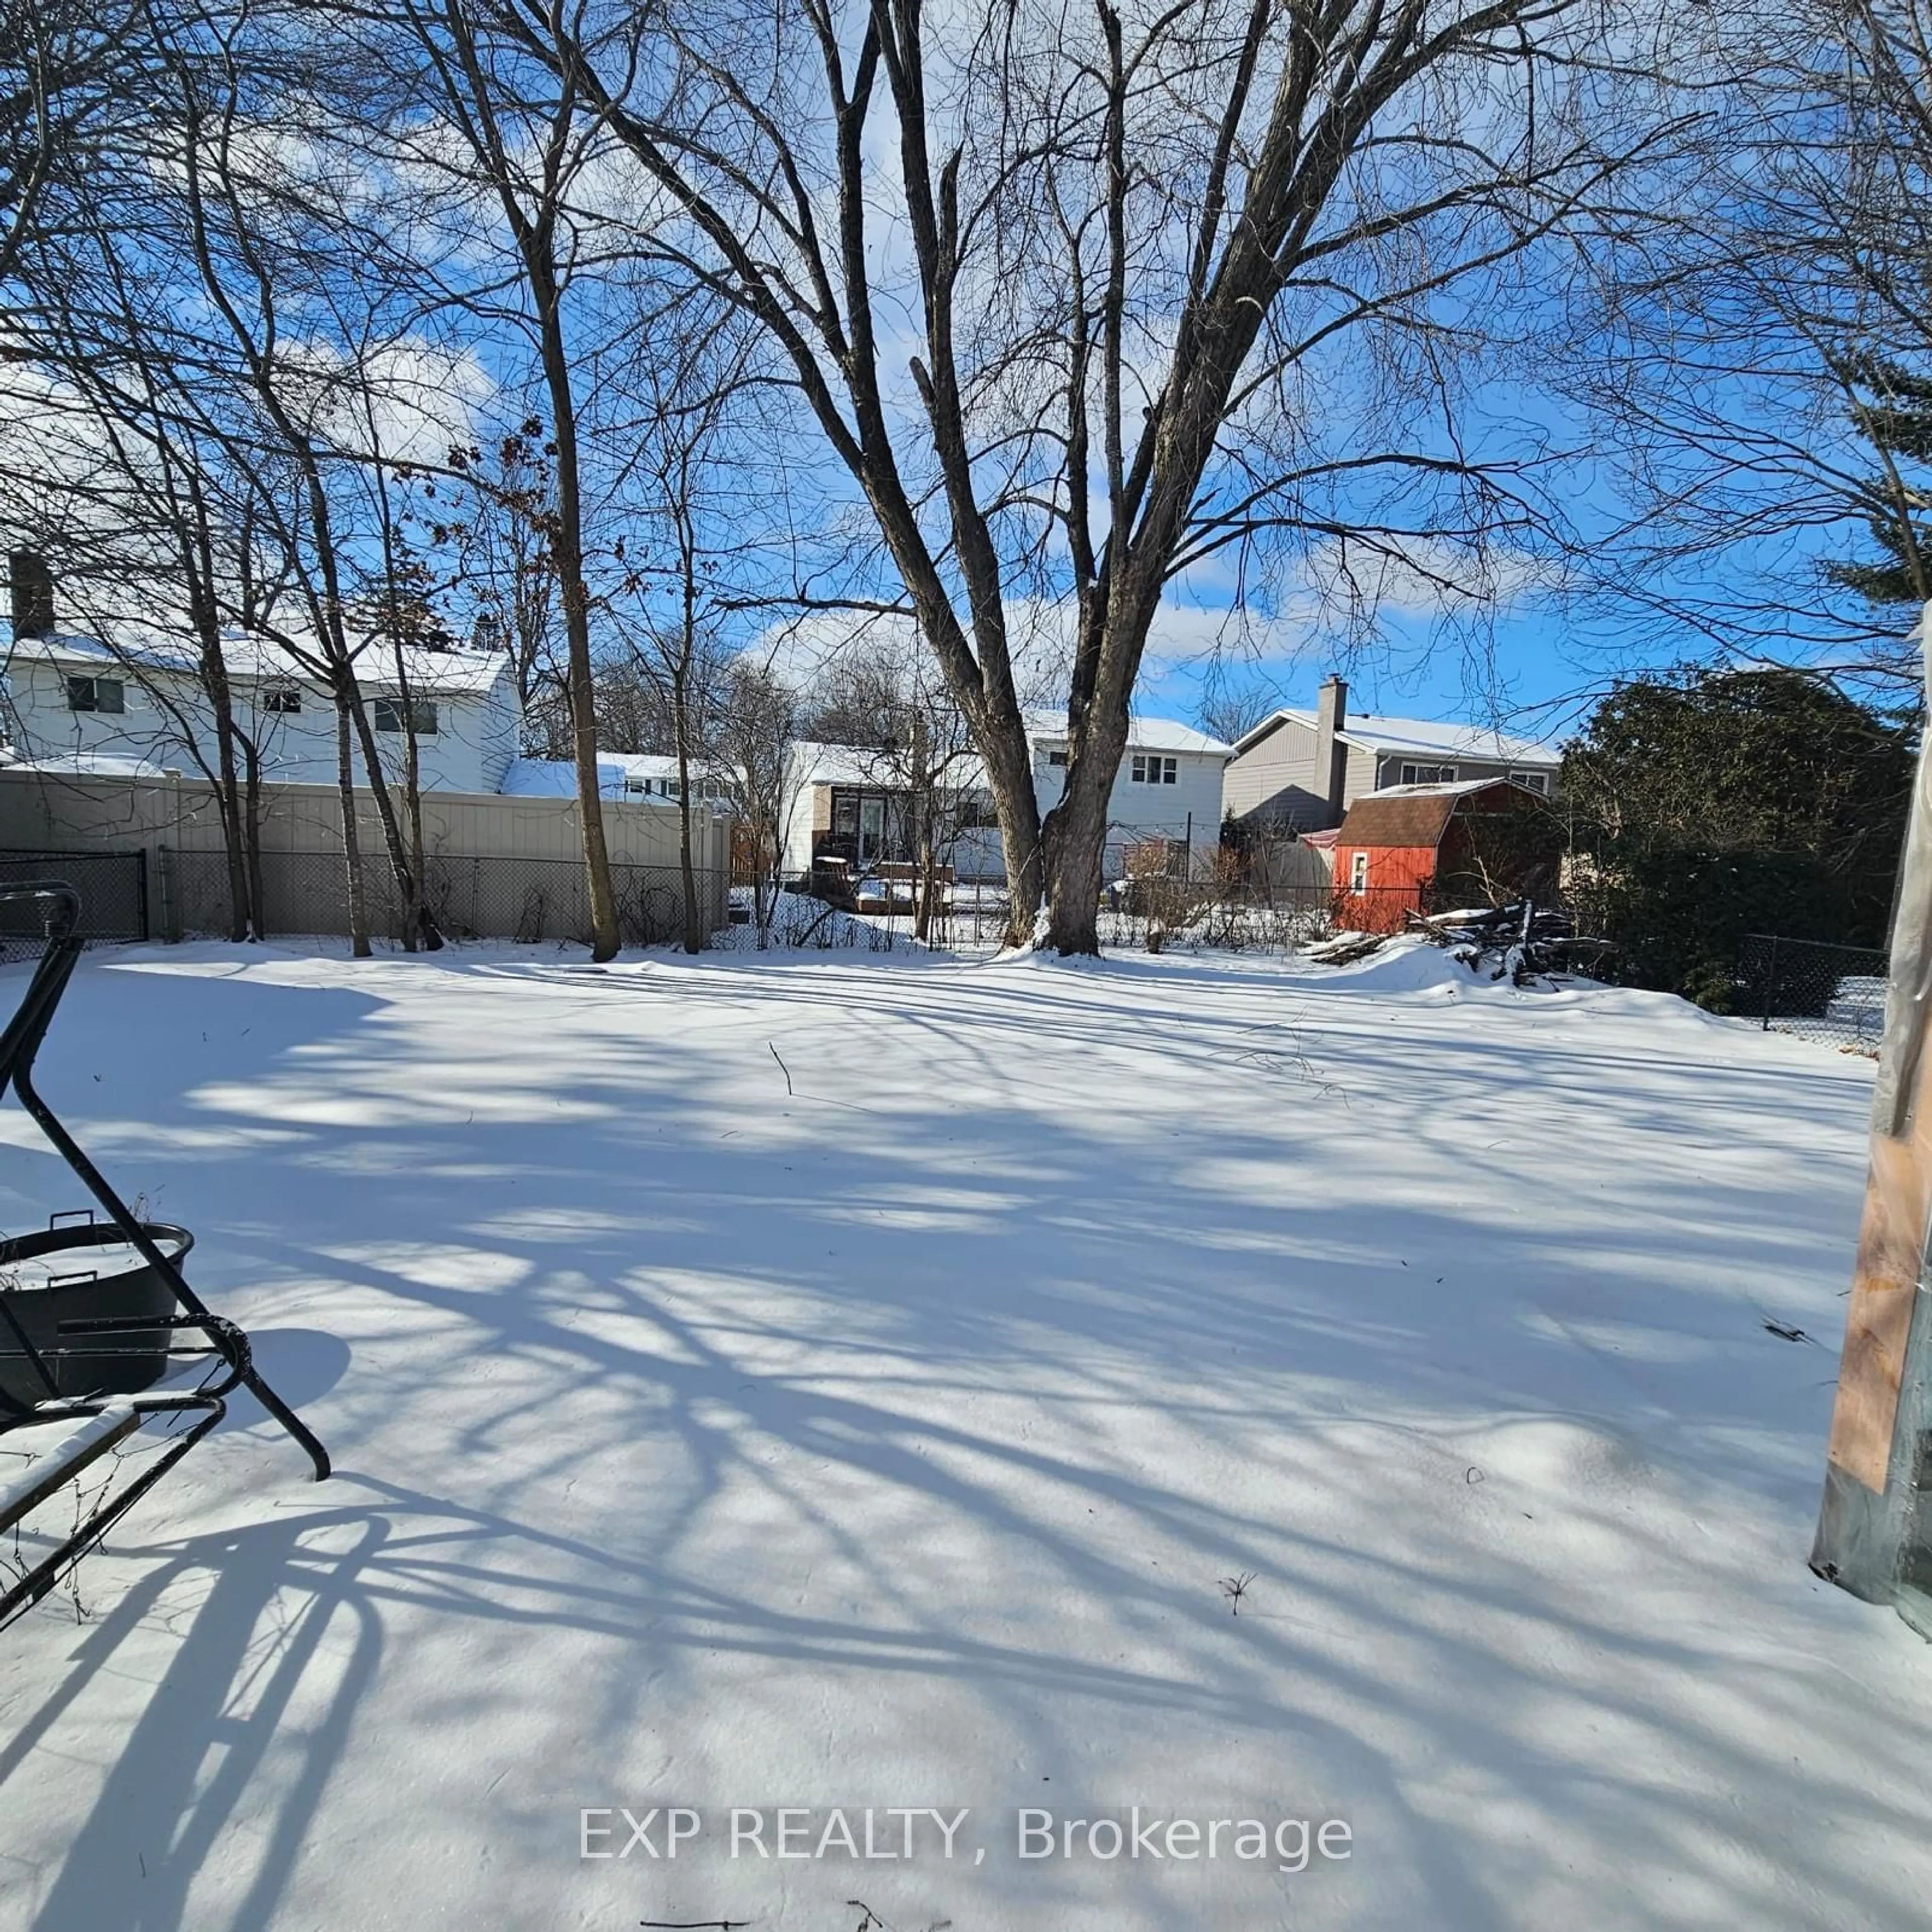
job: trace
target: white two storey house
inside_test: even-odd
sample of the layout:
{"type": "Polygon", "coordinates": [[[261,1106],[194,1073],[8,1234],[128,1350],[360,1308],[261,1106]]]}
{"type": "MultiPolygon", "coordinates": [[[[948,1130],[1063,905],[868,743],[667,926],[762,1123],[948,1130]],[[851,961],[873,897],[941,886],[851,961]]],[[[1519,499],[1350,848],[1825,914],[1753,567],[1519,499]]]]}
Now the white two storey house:
{"type": "MultiPolygon", "coordinates": [[[[217,762],[215,717],[194,651],[167,638],[122,640],[112,648],[88,637],[58,634],[16,637],[5,660],[6,695],[0,730],[19,762],[82,772],[206,775],[217,762]]],[[[497,793],[516,756],[521,714],[512,662],[506,653],[410,647],[398,666],[393,649],[371,647],[357,661],[357,673],[384,766],[400,778],[412,724],[422,790],[476,794],[497,793]]],[[[257,752],[263,777],[296,784],[333,784],[338,770],[337,712],[326,686],[292,654],[265,640],[238,635],[223,640],[235,725],[257,752]]]]}

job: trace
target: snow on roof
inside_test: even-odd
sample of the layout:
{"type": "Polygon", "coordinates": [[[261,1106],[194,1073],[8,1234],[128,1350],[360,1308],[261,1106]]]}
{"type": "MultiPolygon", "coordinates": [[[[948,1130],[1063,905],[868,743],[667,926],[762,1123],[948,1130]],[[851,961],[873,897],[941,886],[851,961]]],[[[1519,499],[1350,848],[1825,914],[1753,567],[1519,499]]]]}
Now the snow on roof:
{"type": "MultiPolygon", "coordinates": [[[[125,635],[110,643],[91,636],[65,634],[44,638],[19,638],[10,647],[14,662],[39,661],[56,664],[113,665],[130,671],[170,670],[192,676],[199,670],[199,652],[186,639],[147,634],[125,635]]],[[[483,694],[512,670],[507,653],[405,646],[402,667],[411,688],[418,694],[483,694]]],[[[221,637],[224,658],[231,679],[241,682],[282,681],[315,684],[316,674],[302,662],[320,659],[320,648],[295,650],[253,634],[225,631],[221,637]]],[[[366,692],[380,692],[399,688],[393,649],[370,644],[355,657],[358,680],[366,692]]]]}
{"type": "Polygon", "coordinates": [[[1489,777],[1448,782],[1406,784],[1381,788],[1361,796],[1376,798],[1456,796],[1484,789],[1508,781],[1489,777]]]}
{"type": "MultiPolygon", "coordinates": [[[[1484,726],[1396,718],[1364,713],[1351,715],[1336,736],[1343,742],[1370,751],[1463,756],[1527,766],[1554,767],[1562,761],[1560,748],[1484,726]]],[[[1305,707],[1283,707],[1246,734],[1236,744],[1237,754],[1248,748],[1286,720],[1313,729],[1318,722],[1316,711],[1305,707]]]]}
{"type": "MultiPolygon", "coordinates": [[[[614,769],[624,778],[632,779],[676,779],[679,775],[679,762],[675,754],[627,754],[599,749],[598,757],[600,773],[614,769]]],[[[692,761],[694,772],[700,769],[698,761],[692,761]]]]}
{"type": "Polygon", "coordinates": [[[158,778],[177,771],[190,776],[200,776],[200,770],[184,754],[171,766],[158,757],[102,751],[83,751],[26,758],[0,756],[0,771],[34,772],[52,776],[158,778]]]}
{"type": "MultiPolygon", "coordinates": [[[[893,788],[904,785],[903,776],[893,754],[858,747],[801,740],[790,748],[793,781],[799,784],[850,785],[893,788]]],[[[1234,755],[1234,747],[1185,724],[1166,718],[1131,718],[1126,749],[1183,752],[1228,758],[1234,755]]],[[[1029,739],[1036,746],[1064,745],[1067,737],[1064,718],[1055,713],[1035,710],[1024,714],[1029,739]]],[[[949,782],[964,788],[983,787],[986,782],[982,761],[976,754],[957,760],[949,782]]]]}
{"type": "MultiPolygon", "coordinates": [[[[1130,750],[1186,752],[1232,758],[1236,748],[1178,721],[1137,715],[1130,718],[1126,748],[1130,750]]],[[[1064,744],[1068,735],[1064,716],[1043,711],[1029,711],[1024,718],[1029,737],[1038,742],[1064,744]]]]}
{"type": "MultiPolygon", "coordinates": [[[[498,788],[500,795],[531,797],[574,798],[577,794],[576,769],[572,760],[519,758],[511,762],[498,788]]],[[[598,760],[600,797],[616,800],[626,799],[627,781],[675,778],[677,763],[674,757],[599,752],[598,760]]],[[[655,798],[650,802],[668,803],[668,800],[655,798]]]]}
{"type": "Polygon", "coordinates": [[[798,740],[790,747],[788,757],[793,777],[800,784],[849,785],[892,788],[903,785],[894,754],[872,748],[814,740],[798,740]]]}

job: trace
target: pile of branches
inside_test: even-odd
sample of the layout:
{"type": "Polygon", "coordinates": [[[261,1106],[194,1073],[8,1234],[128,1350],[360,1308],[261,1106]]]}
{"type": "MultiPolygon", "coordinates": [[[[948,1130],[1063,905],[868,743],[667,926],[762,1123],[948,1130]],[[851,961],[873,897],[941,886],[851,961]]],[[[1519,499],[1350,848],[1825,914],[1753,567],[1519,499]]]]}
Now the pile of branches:
{"type": "Polygon", "coordinates": [[[1578,970],[1600,957],[1604,942],[1579,936],[1570,914],[1526,898],[1501,906],[1463,908],[1429,915],[1412,913],[1407,916],[1409,930],[1449,950],[1451,957],[1496,980],[1509,978],[1516,986],[1526,986],[1538,978],[1578,970]]]}
{"type": "Polygon", "coordinates": [[[1311,963],[1325,965],[1341,965],[1354,963],[1379,951],[1386,942],[1387,934],[1345,931],[1308,950],[1306,956],[1311,963]]]}

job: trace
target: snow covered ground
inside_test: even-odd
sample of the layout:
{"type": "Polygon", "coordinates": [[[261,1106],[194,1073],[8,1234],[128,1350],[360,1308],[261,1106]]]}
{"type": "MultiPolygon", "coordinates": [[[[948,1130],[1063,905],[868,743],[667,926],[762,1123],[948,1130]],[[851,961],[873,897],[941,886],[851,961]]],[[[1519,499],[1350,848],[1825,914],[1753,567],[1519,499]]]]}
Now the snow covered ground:
{"type": "MultiPolygon", "coordinates": [[[[0,1926],[62,1932],[608,1928],[717,1920],[850,1932],[865,1904],[897,1932],[1224,1928],[1897,1928],[1924,1924],[1932,1878],[1932,1656],[1896,1619],[1819,1585],[1805,1570],[1860,1185],[1870,1064],[1641,994],[1508,992],[1402,946],[1345,972],[1264,960],[1118,958],[1096,968],[842,954],[628,961],[604,972],[512,948],[368,962],[212,947],[135,951],[85,966],[44,1058],[44,1082],[120,1183],[197,1232],[194,1278],[259,1330],[261,1359],[337,1454],[328,1485],[250,1408],[140,1509],[81,1574],[88,1620],[56,1598],[0,1636],[0,1926]],[[1054,1855],[1018,1856],[1022,1810],[1054,1816],[1054,1855]],[[1141,1808],[1140,1856],[1087,1826],[1141,1808]],[[1346,1821],[1305,1859],[1280,1821],[1346,1821]],[[730,1834],[731,1808],[760,1811],[764,1856],[730,1834]],[[665,1807],[700,1820],[665,1858],[665,1807]]],[[[76,1192],[16,1113],[0,1118],[0,1222],[30,1226],[76,1192]]]]}

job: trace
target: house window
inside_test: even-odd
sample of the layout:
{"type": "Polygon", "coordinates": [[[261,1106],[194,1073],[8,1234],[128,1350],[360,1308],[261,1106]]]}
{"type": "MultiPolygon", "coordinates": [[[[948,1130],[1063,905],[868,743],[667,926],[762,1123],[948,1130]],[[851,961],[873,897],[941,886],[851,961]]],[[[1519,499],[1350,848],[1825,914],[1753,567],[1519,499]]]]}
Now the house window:
{"type": "Polygon", "coordinates": [[[374,728],[380,732],[400,733],[410,728],[418,736],[436,735],[439,730],[438,709],[436,701],[418,698],[410,700],[406,706],[400,698],[377,697],[374,701],[374,728]]]}
{"type": "Polygon", "coordinates": [[[125,713],[124,686],[121,680],[94,676],[70,676],[66,680],[68,708],[74,712],[119,715],[125,713]]]}
{"type": "Polygon", "coordinates": [[[1351,864],[1350,889],[1352,892],[1359,894],[1365,891],[1368,885],[1370,860],[1370,854],[1365,850],[1358,850],[1352,856],[1351,864]]]}
{"type": "Polygon", "coordinates": [[[1508,774],[1510,781],[1544,796],[1547,796],[1549,789],[1549,774],[1544,771],[1518,770],[1511,771],[1508,774]]]}
{"type": "Polygon", "coordinates": [[[266,687],[262,695],[261,708],[264,713],[284,716],[299,715],[302,709],[301,694],[299,688],[290,685],[266,687]]]}
{"type": "Polygon", "coordinates": [[[1064,749],[1048,751],[1047,761],[1049,766],[1054,768],[1065,769],[1068,762],[1068,752],[1064,749]]]}
{"type": "Polygon", "coordinates": [[[1156,754],[1134,754],[1131,763],[1131,782],[1151,784],[1175,784],[1178,781],[1178,760],[1174,757],[1164,757],[1156,754]]]}
{"type": "Polygon", "coordinates": [[[1400,783],[1404,785],[1451,783],[1456,782],[1458,768],[1452,764],[1437,764],[1405,763],[1400,766],[1400,783]]]}

